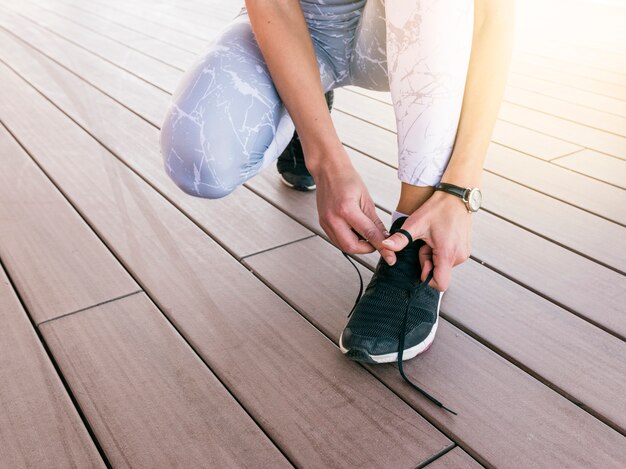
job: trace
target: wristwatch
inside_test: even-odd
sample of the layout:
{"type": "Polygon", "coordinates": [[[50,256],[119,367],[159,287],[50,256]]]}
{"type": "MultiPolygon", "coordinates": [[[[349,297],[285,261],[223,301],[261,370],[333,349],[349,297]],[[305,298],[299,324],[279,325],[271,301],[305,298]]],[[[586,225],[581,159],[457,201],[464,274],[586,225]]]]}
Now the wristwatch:
{"type": "Polygon", "coordinates": [[[481,206],[482,198],[482,194],[479,188],[465,188],[447,183],[440,183],[435,188],[435,190],[439,190],[456,196],[462,199],[470,213],[477,212],[481,206]]]}

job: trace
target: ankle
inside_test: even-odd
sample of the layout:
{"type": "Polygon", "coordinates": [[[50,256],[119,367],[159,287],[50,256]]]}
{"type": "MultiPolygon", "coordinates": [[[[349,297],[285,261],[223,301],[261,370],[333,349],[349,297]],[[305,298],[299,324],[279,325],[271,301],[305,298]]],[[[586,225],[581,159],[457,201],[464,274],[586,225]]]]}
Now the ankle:
{"type": "Polygon", "coordinates": [[[435,190],[433,186],[414,186],[404,183],[402,183],[400,198],[396,208],[397,212],[409,215],[413,213],[431,197],[435,190]]]}

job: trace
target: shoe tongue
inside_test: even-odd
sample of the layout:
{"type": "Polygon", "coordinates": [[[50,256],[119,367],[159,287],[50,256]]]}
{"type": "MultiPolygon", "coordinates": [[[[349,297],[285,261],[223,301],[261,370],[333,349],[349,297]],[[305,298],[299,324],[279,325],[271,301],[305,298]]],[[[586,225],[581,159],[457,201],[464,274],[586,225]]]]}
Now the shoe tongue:
{"type": "Polygon", "coordinates": [[[404,222],[408,217],[404,216],[397,218],[392,224],[390,229],[390,233],[392,234],[398,231],[402,226],[404,222]]]}
{"type": "MultiPolygon", "coordinates": [[[[421,240],[415,240],[400,251],[396,252],[397,261],[387,274],[391,276],[391,278],[398,278],[397,283],[399,284],[407,279],[415,279],[419,278],[421,271],[418,254],[419,248],[425,243],[421,240]]],[[[390,233],[393,234],[399,231],[408,217],[402,216],[394,221],[390,229],[390,233]]]]}

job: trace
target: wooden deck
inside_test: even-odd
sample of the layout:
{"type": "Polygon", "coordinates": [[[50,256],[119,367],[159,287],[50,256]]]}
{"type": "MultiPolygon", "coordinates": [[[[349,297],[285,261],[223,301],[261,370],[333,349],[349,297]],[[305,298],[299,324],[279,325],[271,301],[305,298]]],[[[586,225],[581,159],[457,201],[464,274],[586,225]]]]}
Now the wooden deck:
{"type": "MultiPolygon", "coordinates": [[[[239,8],[241,1],[0,0],[0,468],[122,467],[400,467],[605,468],[626,466],[626,55],[626,7],[611,2],[520,0],[515,54],[509,82],[484,172],[485,209],[475,215],[473,258],[455,270],[453,286],[444,297],[440,330],[431,350],[406,365],[407,374],[458,412],[456,418],[434,407],[402,382],[396,366],[363,366],[343,358],[336,343],[359,286],[354,271],[318,226],[314,194],[298,193],[281,185],[273,166],[225,199],[210,201],[184,195],[164,173],[158,145],[159,125],[181,74],[239,8]]],[[[355,165],[364,178],[387,225],[398,194],[393,111],[387,94],[354,88],[337,91],[333,119],[355,165]]],[[[366,280],[377,260],[376,254],[358,257],[366,280]]]]}

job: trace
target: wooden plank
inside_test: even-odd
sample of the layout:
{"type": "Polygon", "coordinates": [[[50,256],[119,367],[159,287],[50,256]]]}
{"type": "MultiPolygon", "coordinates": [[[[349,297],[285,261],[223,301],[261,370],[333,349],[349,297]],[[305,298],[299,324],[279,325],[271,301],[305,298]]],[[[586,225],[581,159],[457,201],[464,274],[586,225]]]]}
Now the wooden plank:
{"type": "Polygon", "coordinates": [[[555,98],[592,108],[623,117],[626,116],[626,101],[613,98],[592,92],[582,90],[567,86],[555,86],[544,93],[555,98]]]}
{"type": "Polygon", "coordinates": [[[590,150],[586,149],[571,155],[557,159],[552,161],[557,165],[571,169],[575,171],[620,187],[626,190],[626,161],[622,160],[590,150]]]}
{"type": "Polygon", "coordinates": [[[108,2],[93,2],[105,7],[112,12],[132,15],[139,20],[143,19],[155,24],[175,30],[197,38],[208,38],[209,30],[218,28],[230,20],[239,10],[243,5],[243,1],[212,3],[211,10],[202,13],[179,9],[177,4],[167,3],[136,2],[131,3],[114,1],[108,2]]]}
{"type": "MultiPolygon", "coordinates": [[[[615,415],[616,406],[626,408],[626,400],[618,394],[620,369],[626,374],[626,364],[618,358],[626,353],[626,343],[575,317],[566,311],[503,278],[472,260],[462,267],[455,270],[453,286],[444,299],[444,305],[453,304],[447,314],[457,323],[470,330],[496,348],[539,375],[603,415],[606,420],[615,421],[617,426],[626,426],[626,421],[615,415]],[[597,375],[586,374],[582,379],[577,370],[582,367],[597,375]]],[[[503,221],[486,214],[477,214],[473,254],[479,259],[529,283],[546,294],[570,302],[575,298],[577,306],[585,305],[585,313],[598,323],[624,337],[626,333],[622,298],[626,297],[626,278],[566,251],[564,255],[559,248],[503,221]],[[583,287],[592,283],[588,278],[606,278],[597,282],[597,286],[583,287]],[[569,273],[564,280],[557,280],[564,268],[569,273]],[[603,309],[596,308],[601,302],[603,309]]],[[[293,216],[303,217],[305,213],[315,214],[315,199],[302,199],[296,207],[280,192],[267,189],[274,185],[262,180],[255,186],[257,190],[293,216]]],[[[370,188],[373,177],[356,164],[370,188]]],[[[376,175],[388,186],[392,183],[380,170],[376,175]]],[[[371,257],[364,260],[373,268],[378,259],[371,257]]],[[[370,190],[376,201],[384,200],[381,194],[370,190]]],[[[256,255],[245,259],[252,262],[256,255]]],[[[387,201],[382,206],[387,209],[387,201]]]]}
{"type": "Polygon", "coordinates": [[[484,172],[481,185],[487,198],[486,205],[488,210],[577,252],[626,274],[626,236],[624,236],[624,227],[520,185],[512,183],[506,179],[491,173],[484,172]]]}
{"type": "MultiPolygon", "coordinates": [[[[491,141],[541,159],[548,160],[573,153],[582,149],[582,147],[551,136],[498,119],[496,123],[491,141]]],[[[384,103],[391,105],[391,100],[388,93],[377,92],[354,87],[345,88],[354,94],[351,95],[342,91],[337,92],[338,99],[336,108],[365,121],[371,122],[395,133],[395,124],[393,120],[393,109],[384,107],[384,103]],[[370,103],[355,95],[366,96],[375,100],[374,104],[370,103]]],[[[391,160],[389,164],[395,164],[391,160]]]]}
{"type": "Polygon", "coordinates": [[[459,447],[456,447],[426,466],[429,469],[462,469],[481,468],[482,466],[478,463],[459,447]]]}
{"type": "MultiPolygon", "coordinates": [[[[314,192],[295,191],[280,181],[280,175],[276,172],[268,172],[266,171],[249,180],[245,185],[257,194],[286,213],[295,220],[318,235],[327,238],[326,234],[319,224],[319,219],[316,204],[316,197],[314,192]]],[[[376,213],[388,229],[391,225],[391,214],[376,207],[376,213]]],[[[377,251],[373,253],[355,256],[360,259],[372,263],[376,263],[380,257],[377,251]]]]}
{"type": "Polygon", "coordinates": [[[131,48],[183,70],[187,69],[196,58],[197,54],[148,36],[142,33],[131,30],[106,19],[57,0],[46,0],[45,4],[38,4],[37,7],[53,15],[75,23],[80,26],[126,45],[131,48]]]}
{"type": "Polygon", "coordinates": [[[591,109],[587,107],[569,103],[541,94],[513,88],[508,88],[504,97],[505,101],[514,104],[527,108],[571,121],[590,127],[615,134],[623,137],[626,136],[626,118],[591,109]]]}
{"type": "MultiPolygon", "coordinates": [[[[164,171],[158,143],[159,135],[158,129],[134,115],[125,107],[113,101],[84,81],[55,64],[23,43],[0,31],[0,52],[14,68],[71,117],[104,144],[129,166],[144,178],[180,209],[222,243],[227,244],[230,251],[239,257],[309,236],[310,232],[244,188],[236,190],[231,196],[217,200],[207,200],[186,195],[171,180],[164,171]],[[90,103],[90,112],[85,112],[84,102],[90,103]],[[50,73],[54,73],[56,80],[50,80],[50,73]],[[273,224],[265,223],[267,219],[273,219],[273,224]],[[76,100],[76,94],[81,95],[81,100],[76,100]]],[[[125,81],[128,75],[118,70],[113,85],[124,96],[125,81]]],[[[80,165],[65,171],[86,172],[80,165]]],[[[145,100],[149,100],[151,95],[143,93],[145,100]]],[[[89,174],[82,174],[86,178],[94,177],[89,174]]],[[[70,53],[69,46],[62,51],[70,53]]],[[[68,64],[73,60],[69,55],[68,64]]]]}
{"type": "Polygon", "coordinates": [[[36,324],[46,320],[103,302],[139,290],[138,286],[83,220],[5,129],[0,124],[0,220],[0,255],[36,324]]]}
{"type": "MultiPolygon", "coordinates": [[[[622,233],[622,227],[554,199],[553,197],[578,205],[591,212],[598,211],[609,219],[615,217],[626,221],[624,211],[619,209],[619,201],[623,191],[581,175],[577,175],[548,163],[543,162],[497,145],[492,144],[485,165],[489,172],[483,172],[483,187],[485,191],[484,207],[488,210],[558,242],[625,271],[626,261],[626,251],[612,249],[612,243],[622,247],[626,242],[622,233]],[[506,177],[519,182],[508,181],[506,177]],[[531,189],[543,192],[551,197],[531,189]]],[[[397,147],[395,134],[335,110],[331,115],[343,143],[393,167],[397,167],[397,147]]]]}
{"type": "MultiPolygon", "coordinates": [[[[62,66],[78,72],[81,78],[89,81],[96,87],[156,126],[161,124],[165,111],[169,105],[171,98],[168,94],[139,78],[127,73],[63,39],[58,37],[20,16],[0,6],[0,25],[9,33],[2,31],[3,41],[3,58],[14,67],[20,63],[9,50],[8,44],[24,49],[24,41],[62,66]],[[20,40],[14,38],[19,36],[20,40]]],[[[100,118],[93,111],[87,112],[83,111],[83,115],[100,118]]],[[[59,70],[63,81],[67,80],[63,71],[59,70]]],[[[60,68],[52,66],[55,70],[60,68]]]]}
{"type": "Polygon", "coordinates": [[[562,86],[549,81],[538,78],[521,75],[510,71],[507,80],[507,86],[536,92],[547,93],[554,88],[562,86]]]}
{"type": "Polygon", "coordinates": [[[557,117],[510,103],[504,102],[500,109],[499,118],[529,129],[553,136],[575,144],[609,154],[619,158],[626,159],[626,138],[617,135],[592,128],[557,117]]]}
{"type": "Polygon", "coordinates": [[[497,145],[490,145],[485,166],[489,171],[566,202],[626,226],[626,213],[623,209],[626,204],[626,194],[623,190],[570,171],[564,170],[551,163],[528,157],[513,150],[497,145]]]}
{"type": "MultiPolygon", "coordinates": [[[[485,165],[486,170],[604,217],[622,224],[626,224],[626,214],[620,207],[621,203],[626,204],[626,195],[622,190],[584,176],[565,170],[547,162],[533,158],[511,149],[492,143],[489,148],[485,165]],[[606,200],[614,200],[615,204],[607,204],[606,200]]],[[[393,167],[397,167],[397,154],[396,135],[389,131],[348,115],[338,110],[332,113],[334,123],[344,144],[363,152],[393,167]]]]}
{"type": "MultiPolygon", "coordinates": [[[[488,213],[476,213],[472,255],[480,260],[574,311],[621,336],[626,338],[626,323],[624,316],[623,300],[626,296],[626,276],[615,272],[488,213]],[[599,309],[597,304],[602,304],[603,308],[599,309]],[[565,269],[568,275],[562,275],[565,269]],[[589,278],[595,279],[590,283],[589,278]]],[[[348,150],[354,165],[360,173],[377,205],[390,212],[394,209],[397,199],[394,189],[400,186],[395,170],[354,151],[348,150]]]]}
{"type": "MultiPolygon", "coordinates": [[[[193,51],[201,49],[207,45],[207,41],[199,38],[184,34],[182,35],[178,32],[140,17],[134,16],[128,13],[117,11],[112,11],[108,8],[100,4],[91,1],[87,7],[83,2],[65,1],[64,2],[87,13],[97,15],[102,18],[127,28],[134,31],[143,33],[151,37],[158,38],[166,43],[180,47],[188,51],[193,51]]],[[[149,12],[149,7],[145,9],[149,12]]]]}
{"type": "Polygon", "coordinates": [[[336,347],[188,219],[35,91],[5,68],[0,67],[3,85],[0,94],[6,113],[0,117],[19,140],[27,141],[33,156],[55,179],[68,197],[125,265],[141,282],[143,287],[240,403],[295,465],[327,466],[331,465],[360,466],[415,466],[450,445],[450,441],[360,366],[344,358],[336,347]],[[60,149],[66,152],[66,160],[60,165],[55,156],[60,149]],[[82,171],[67,171],[74,166],[82,171]]]}
{"type": "Polygon", "coordinates": [[[532,67],[523,66],[513,61],[510,67],[511,72],[520,75],[545,80],[561,86],[567,86],[589,92],[592,92],[616,99],[622,100],[626,100],[626,86],[618,84],[607,83],[596,79],[563,72],[548,66],[542,66],[536,65],[532,67]]]}
{"type": "MultiPolygon", "coordinates": [[[[623,461],[626,442],[621,435],[473,339],[443,319],[439,327],[437,339],[428,352],[407,363],[405,368],[413,379],[459,413],[456,417],[445,415],[404,383],[394,365],[368,366],[369,370],[433,421],[481,463],[494,467],[560,467],[575,466],[618,467],[623,461]]],[[[336,342],[343,327],[359,285],[353,268],[333,246],[318,237],[314,237],[246,258],[245,262],[314,324],[336,342]]],[[[492,303],[491,314],[497,311],[512,326],[512,318],[505,314],[510,305],[499,303],[498,296],[484,298],[492,303]]],[[[368,281],[371,273],[361,268],[364,279],[368,281]]],[[[619,418],[617,408],[613,418],[619,418]]]]}
{"type": "MultiPolygon", "coordinates": [[[[566,155],[578,150],[583,149],[580,146],[531,130],[503,121],[499,121],[492,137],[492,141],[528,154],[547,160],[566,155]]],[[[363,120],[371,122],[395,133],[396,128],[394,112],[392,106],[376,100],[370,99],[362,94],[338,89],[335,94],[334,108],[363,120]]]]}
{"type": "Polygon", "coordinates": [[[79,26],[69,21],[26,3],[8,3],[3,1],[2,4],[6,7],[10,6],[12,12],[16,13],[20,18],[28,21],[47,31],[51,32],[56,36],[69,40],[74,44],[93,53],[104,60],[108,61],[163,90],[170,90],[175,88],[179,80],[180,72],[168,65],[145,55],[130,48],[125,45],[79,26]]]}
{"type": "Polygon", "coordinates": [[[544,67],[548,67],[557,70],[561,73],[575,75],[598,80],[607,83],[623,85],[626,77],[623,73],[586,66],[578,61],[578,63],[573,63],[561,60],[557,57],[546,57],[534,54],[530,54],[517,50],[513,62],[527,68],[544,67]]]}
{"type": "Polygon", "coordinates": [[[113,467],[291,467],[287,460],[214,376],[145,295],[141,293],[43,324],[41,331],[113,467]]]}
{"type": "Polygon", "coordinates": [[[4,270],[0,267],[0,362],[0,453],[2,466],[16,468],[67,467],[82,467],[105,468],[104,464],[97,450],[40,342],[9,282],[4,270]]]}

